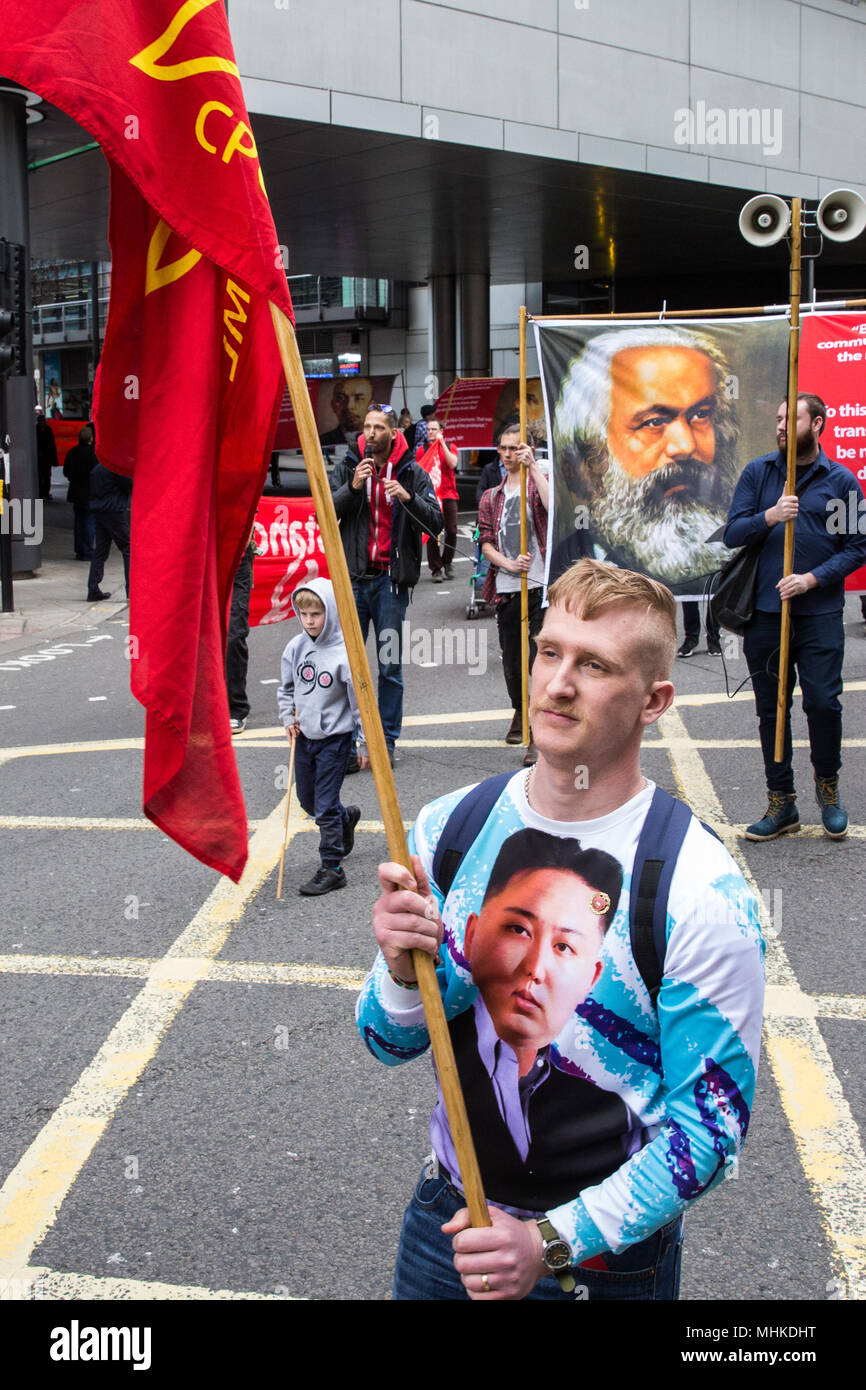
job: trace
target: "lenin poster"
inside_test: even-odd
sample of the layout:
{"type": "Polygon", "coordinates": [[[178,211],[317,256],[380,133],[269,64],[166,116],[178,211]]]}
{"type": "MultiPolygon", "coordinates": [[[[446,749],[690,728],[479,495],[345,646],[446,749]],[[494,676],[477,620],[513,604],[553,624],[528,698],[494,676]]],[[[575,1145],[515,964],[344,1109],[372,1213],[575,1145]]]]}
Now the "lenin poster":
{"type": "Polygon", "coordinates": [[[786,316],[753,319],[572,321],[533,321],[547,415],[553,483],[549,519],[550,582],[576,559],[589,555],[643,573],[667,585],[680,598],[701,598],[711,574],[731,555],[720,539],[738,476],[749,460],[774,448],[776,410],[786,388],[789,328],[786,316]]]}

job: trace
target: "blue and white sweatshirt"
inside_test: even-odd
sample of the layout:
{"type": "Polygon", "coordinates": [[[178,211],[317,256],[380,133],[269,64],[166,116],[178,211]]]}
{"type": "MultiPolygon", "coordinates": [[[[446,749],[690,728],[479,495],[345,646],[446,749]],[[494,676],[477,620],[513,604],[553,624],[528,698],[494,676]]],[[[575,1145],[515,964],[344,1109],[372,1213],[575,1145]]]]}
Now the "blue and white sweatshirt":
{"type": "MultiPolygon", "coordinates": [[[[512,777],[458,871],[446,900],[433,879],[434,852],[447,818],[469,788],[450,794],[423,808],[410,835],[410,850],[419,855],[442,915],[446,933],[436,973],[453,1037],[457,1018],[474,1009],[480,996],[463,953],[467,915],[479,911],[493,864],[506,837],[526,826],[579,840],[581,849],[598,848],[618,858],[624,873],[617,912],[604,938],[601,975],[547,1051],[548,1074],[557,1075],[557,1094],[580,1108],[568,1121],[593,1155],[617,1153],[600,1179],[545,1208],[558,1231],[571,1245],[575,1262],[637,1243],[676,1217],[688,1204],[733,1171],[747,1131],[757,1075],[763,1004],[763,948],[756,900],[726,848],[693,817],[680,853],[669,893],[664,978],[654,1009],[632,954],[629,927],[631,872],[638,838],[655,788],[651,784],[615,812],[590,821],[567,823],[542,818],[527,802],[525,773],[512,777]],[[580,1079],[570,1093],[567,1077],[580,1079]]],[[[419,996],[393,984],[380,953],[362,991],[357,1006],[358,1029],[371,1053],[389,1066],[420,1055],[430,1045],[419,996]]],[[[459,1170],[441,1094],[431,1120],[431,1142],[441,1164],[460,1186],[459,1170]]],[[[598,1171],[595,1157],[585,1168],[598,1171]]]]}

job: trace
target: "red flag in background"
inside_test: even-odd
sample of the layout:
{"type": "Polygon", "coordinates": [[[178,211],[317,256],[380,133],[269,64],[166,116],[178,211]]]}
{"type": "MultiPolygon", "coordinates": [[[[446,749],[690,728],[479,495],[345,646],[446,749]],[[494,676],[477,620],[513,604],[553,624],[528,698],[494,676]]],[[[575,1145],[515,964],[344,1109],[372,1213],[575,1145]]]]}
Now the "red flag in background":
{"type": "Polygon", "coordinates": [[[231,585],[262,488],[284,382],[267,300],[292,316],[285,275],[221,0],[39,0],[4,0],[0,71],[55,103],[95,136],[108,158],[111,175],[112,294],[95,400],[98,454],[107,467],[133,475],[130,644],[132,690],[147,710],[144,779],[144,813],[191,854],[237,881],[248,856],[246,815],[230,736],[224,670],[226,615],[231,585]]]}

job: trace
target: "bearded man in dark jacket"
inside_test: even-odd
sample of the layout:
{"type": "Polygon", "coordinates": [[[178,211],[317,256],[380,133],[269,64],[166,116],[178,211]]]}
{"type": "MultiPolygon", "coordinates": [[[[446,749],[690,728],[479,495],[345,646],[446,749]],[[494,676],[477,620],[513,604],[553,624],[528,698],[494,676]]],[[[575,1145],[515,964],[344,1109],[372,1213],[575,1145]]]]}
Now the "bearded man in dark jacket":
{"type": "MultiPolygon", "coordinates": [[[[419,579],[424,538],[440,533],[444,521],[428,474],[412,458],[392,410],[371,406],[365,418],[364,431],[331,473],[331,488],[362,632],[365,641],[372,621],[376,638],[379,670],[378,703],[391,764],[402,725],[403,687],[402,662],[402,626],[411,590],[419,579]]],[[[352,754],[348,771],[358,770],[357,754],[352,754]]]]}

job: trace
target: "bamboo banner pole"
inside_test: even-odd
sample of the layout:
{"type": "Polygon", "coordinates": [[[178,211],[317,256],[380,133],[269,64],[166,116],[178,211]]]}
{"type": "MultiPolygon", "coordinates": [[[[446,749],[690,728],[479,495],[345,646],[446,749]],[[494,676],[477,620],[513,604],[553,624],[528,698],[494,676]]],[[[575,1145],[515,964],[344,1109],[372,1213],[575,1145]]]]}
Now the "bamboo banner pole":
{"type": "MultiPolygon", "coordinates": [[[[528,747],[530,741],[529,722],[529,631],[528,576],[526,571],[521,571],[521,672],[522,700],[522,744],[528,747]]],[[[525,306],[521,306],[519,322],[519,423],[521,444],[526,443],[526,333],[527,311],[525,306]]],[[[521,461],[520,470],[520,553],[525,554],[528,549],[527,504],[527,468],[521,461]]]]}
{"type": "MultiPolygon", "coordinates": [[[[271,303],[270,308],[285,377],[289,389],[342,628],[391,858],[413,872],[396,791],[333,503],[294,328],[283,312],[271,303]]],[[[474,1227],[491,1225],[432,957],[415,949],[413,959],[438,1076],[453,1137],[468,1208],[474,1227]]]]}
{"type": "Polygon", "coordinates": [[[297,744],[297,735],[292,740],[290,758],[283,835],[277,891],[277,900],[281,900],[284,869],[284,862],[287,843],[290,812],[291,795],[294,775],[295,756],[297,744]]]}
{"type": "MultiPolygon", "coordinates": [[[[696,310],[684,310],[644,311],[628,313],[573,315],[531,315],[532,322],[561,322],[627,319],[652,319],[664,322],[668,320],[692,317],[713,317],[780,314],[787,312],[790,305],[772,305],[744,306],[734,308],[712,308],[696,310]]],[[[827,313],[840,310],[866,307],[866,298],[858,299],[820,302],[814,301],[801,307],[802,312],[814,312],[827,313]]]]}
{"type": "MultiPolygon", "coordinates": [[[[794,494],[796,487],[797,407],[800,293],[801,287],[801,200],[795,196],[791,202],[791,289],[787,408],[787,468],[786,495],[794,494]]],[[[790,600],[782,599],[779,666],[774,758],[777,763],[782,762],[787,718],[787,685],[790,642],[790,600]]],[[[794,546],[794,518],[785,523],[783,577],[792,573],[794,546]]]]}

